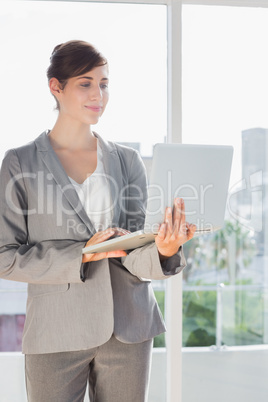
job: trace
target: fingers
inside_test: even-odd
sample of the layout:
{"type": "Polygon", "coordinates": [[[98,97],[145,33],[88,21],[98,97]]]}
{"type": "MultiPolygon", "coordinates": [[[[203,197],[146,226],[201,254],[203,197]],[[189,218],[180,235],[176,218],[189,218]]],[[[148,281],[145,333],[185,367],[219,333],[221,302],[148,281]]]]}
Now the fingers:
{"type": "Polygon", "coordinates": [[[165,217],[165,227],[166,235],[171,236],[173,232],[173,218],[172,209],[173,208],[170,207],[166,208],[165,217]]]}
{"type": "Polygon", "coordinates": [[[179,247],[185,243],[193,237],[196,230],[196,226],[185,221],[185,208],[184,201],[178,197],[174,201],[173,214],[171,208],[166,208],[165,215],[165,221],[160,225],[159,229],[158,234],[155,239],[156,244],[159,252],[160,258],[167,258],[175,254],[179,249],[179,247]]]}
{"type": "Polygon", "coordinates": [[[82,258],[82,262],[87,262],[98,261],[107,258],[114,258],[123,257],[127,255],[127,254],[125,251],[121,250],[115,250],[117,251],[106,252],[96,253],[92,253],[84,254],[82,258]]]}
{"type": "Polygon", "coordinates": [[[88,247],[88,246],[100,243],[106,240],[113,235],[114,235],[114,230],[110,228],[109,229],[95,233],[89,240],[86,244],[85,248],[86,247],[88,247]]]}
{"type": "Polygon", "coordinates": [[[115,251],[105,252],[92,254],[92,257],[90,261],[98,261],[102,259],[109,258],[116,258],[126,256],[127,254],[125,251],[121,250],[117,250],[115,251]]]}
{"type": "Polygon", "coordinates": [[[175,239],[179,240],[184,239],[186,242],[188,238],[192,238],[196,229],[195,225],[191,225],[186,221],[185,212],[185,206],[183,198],[176,198],[174,201],[173,213],[170,207],[166,208],[165,214],[164,223],[159,227],[158,238],[165,241],[165,242],[172,241],[175,239]]]}
{"type": "Polygon", "coordinates": [[[160,226],[158,233],[158,237],[162,242],[165,238],[166,234],[166,223],[162,223],[160,226]]]}
{"type": "Polygon", "coordinates": [[[187,240],[188,240],[192,239],[195,233],[197,227],[195,226],[197,225],[191,224],[189,225],[187,222],[188,227],[187,225],[187,240]]]}
{"type": "Polygon", "coordinates": [[[187,231],[186,225],[185,222],[185,207],[183,199],[177,197],[174,201],[173,213],[172,214],[172,209],[170,207],[166,208],[165,217],[166,230],[165,231],[166,236],[171,237],[171,236],[176,237],[179,235],[185,235],[187,231]]]}
{"type": "Polygon", "coordinates": [[[117,236],[121,236],[130,233],[128,230],[116,227],[112,228],[109,228],[103,231],[100,231],[94,234],[87,243],[86,246],[88,246],[100,243],[108,239],[112,236],[114,235],[117,236]]]}
{"type": "MultiPolygon", "coordinates": [[[[112,235],[121,236],[130,233],[129,231],[121,228],[109,228],[104,231],[101,231],[94,234],[86,244],[85,247],[86,247],[101,243],[109,239],[112,235]]],[[[97,253],[92,253],[84,254],[82,257],[82,262],[98,261],[99,260],[106,258],[115,258],[125,256],[127,255],[125,251],[121,250],[116,250],[116,251],[97,253]]]]}
{"type": "Polygon", "coordinates": [[[185,207],[184,200],[181,198],[176,198],[174,201],[174,231],[176,235],[180,233],[184,234],[186,233],[185,214],[185,207]]]}
{"type": "Polygon", "coordinates": [[[127,255],[126,251],[122,250],[117,250],[115,251],[107,252],[106,258],[115,258],[125,256],[127,255]]]}
{"type": "Polygon", "coordinates": [[[114,231],[114,235],[117,236],[123,236],[123,235],[131,233],[130,231],[122,228],[115,227],[111,229],[115,230],[114,231]]]}

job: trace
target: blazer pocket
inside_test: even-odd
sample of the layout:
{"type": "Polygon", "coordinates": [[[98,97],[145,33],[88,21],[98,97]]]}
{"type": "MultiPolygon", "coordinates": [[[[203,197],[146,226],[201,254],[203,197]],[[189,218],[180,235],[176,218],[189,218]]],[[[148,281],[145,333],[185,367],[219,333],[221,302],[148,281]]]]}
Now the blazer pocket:
{"type": "Polygon", "coordinates": [[[54,284],[50,285],[46,284],[28,284],[28,296],[33,298],[36,297],[61,293],[68,291],[70,287],[70,283],[65,283],[67,284],[54,284]]]}

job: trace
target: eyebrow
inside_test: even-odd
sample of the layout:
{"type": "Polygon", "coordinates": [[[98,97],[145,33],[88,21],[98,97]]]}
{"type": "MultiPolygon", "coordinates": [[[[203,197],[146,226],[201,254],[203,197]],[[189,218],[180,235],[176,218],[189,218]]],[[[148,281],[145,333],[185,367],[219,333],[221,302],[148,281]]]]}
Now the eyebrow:
{"type": "MultiPolygon", "coordinates": [[[[93,80],[93,77],[85,76],[81,77],[78,77],[78,79],[84,79],[93,80]]],[[[102,78],[101,81],[108,81],[108,78],[102,78]]]]}

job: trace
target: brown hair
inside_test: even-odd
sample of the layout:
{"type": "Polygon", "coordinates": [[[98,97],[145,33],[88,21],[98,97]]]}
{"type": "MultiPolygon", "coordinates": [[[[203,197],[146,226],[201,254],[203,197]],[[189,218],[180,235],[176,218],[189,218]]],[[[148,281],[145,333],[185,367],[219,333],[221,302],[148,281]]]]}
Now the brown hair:
{"type": "MultiPolygon", "coordinates": [[[[54,77],[60,82],[62,89],[66,86],[68,79],[74,77],[85,74],[93,69],[93,68],[107,64],[107,60],[94,46],[87,42],[78,40],[73,40],[57,45],[54,49],[50,58],[50,64],[47,70],[47,75],[48,81],[54,77]]],[[[59,104],[56,98],[57,105],[56,109],[59,109],[59,104]]]]}

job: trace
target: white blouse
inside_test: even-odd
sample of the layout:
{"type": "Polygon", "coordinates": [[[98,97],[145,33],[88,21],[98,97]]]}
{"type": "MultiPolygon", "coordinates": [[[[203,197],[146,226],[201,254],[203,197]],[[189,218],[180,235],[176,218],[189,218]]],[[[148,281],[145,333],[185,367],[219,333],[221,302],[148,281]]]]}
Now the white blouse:
{"type": "Polygon", "coordinates": [[[90,176],[81,184],[78,183],[70,177],[69,178],[76,190],[81,202],[91,221],[96,231],[101,231],[106,229],[111,226],[113,217],[112,210],[112,203],[109,184],[104,171],[102,150],[99,145],[99,141],[97,141],[97,165],[96,169],[91,176],[90,176]]]}

